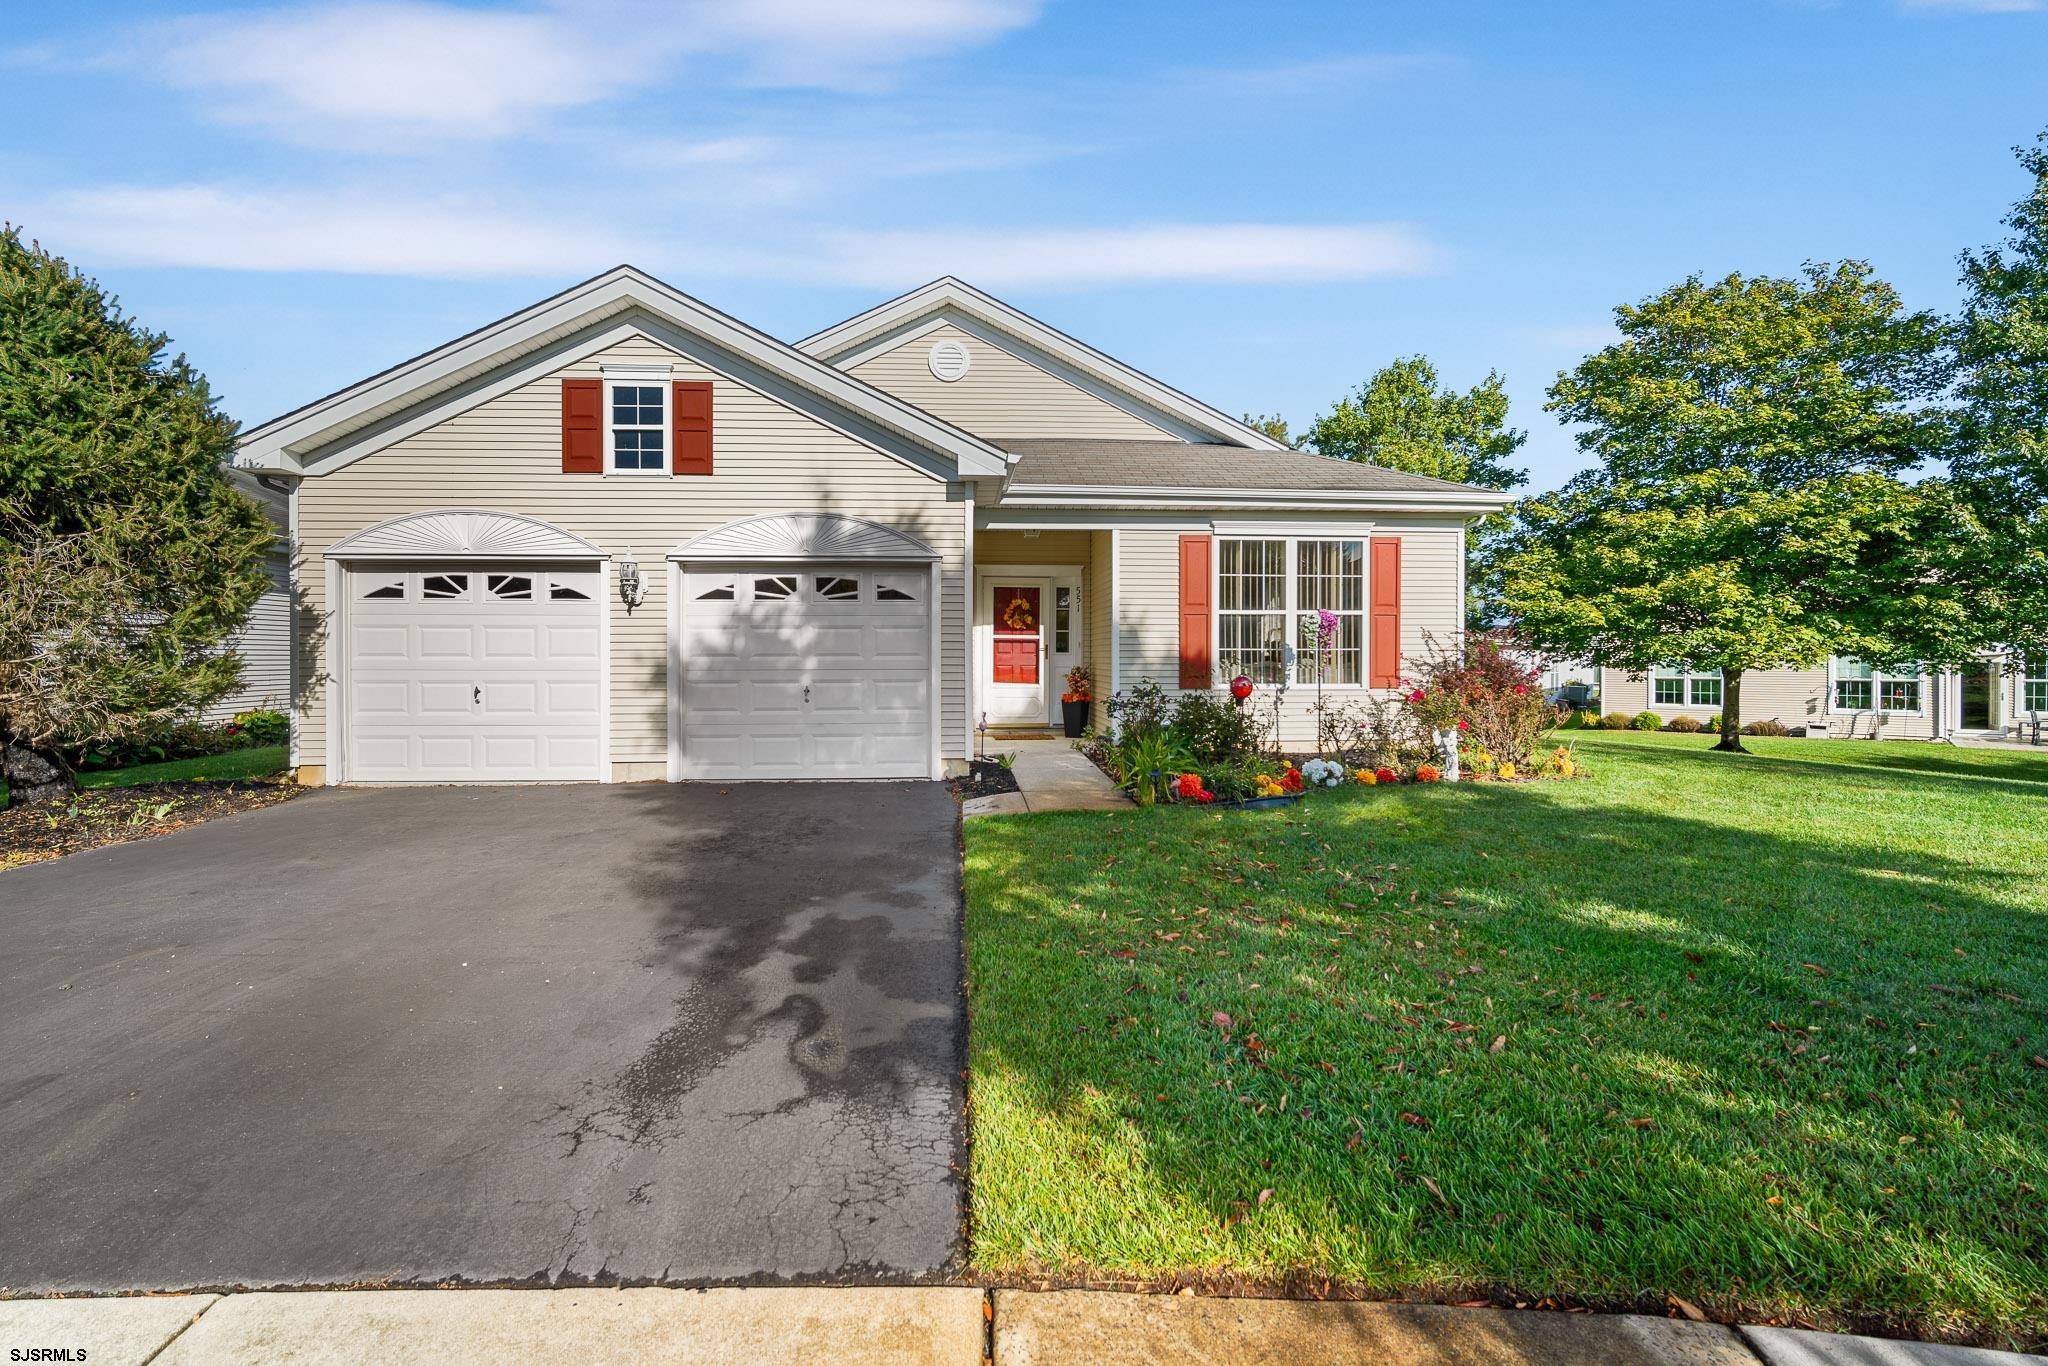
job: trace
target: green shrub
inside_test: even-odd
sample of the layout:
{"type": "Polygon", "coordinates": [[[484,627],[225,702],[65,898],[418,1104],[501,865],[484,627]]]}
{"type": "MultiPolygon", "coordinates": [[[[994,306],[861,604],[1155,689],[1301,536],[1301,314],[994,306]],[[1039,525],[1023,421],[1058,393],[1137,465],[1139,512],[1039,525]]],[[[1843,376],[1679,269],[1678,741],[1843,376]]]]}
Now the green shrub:
{"type": "Polygon", "coordinates": [[[290,719],[282,712],[266,709],[257,709],[236,714],[227,729],[237,747],[248,748],[286,744],[290,737],[290,719]]]}
{"type": "Polygon", "coordinates": [[[1635,715],[1629,723],[1630,728],[1639,731],[1655,731],[1662,728],[1663,718],[1656,712],[1646,710],[1635,715]]]}
{"type": "Polygon", "coordinates": [[[1722,724],[1722,717],[1718,713],[1706,718],[1702,723],[1702,730],[1713,732],[1718,732],[1722,724]]]}
{"type": "Polygon", "coordinates": [[[1788,732],[1788,727],[1773,718],[1751,722],[1741,728],[1743,734],[1754,736],[1785,736],[1788,732]]]}
{"type": "Polygon", "coordinates": [[[67,752],[65,757],[75,770],[83,771],[122,768],[138,764],[218,755],[243,746],[237,736],[226,728],[206,725],[194,720],[167,725],[148,735],[128,740],[92,743],[67,752]]]}
{"type": "Polygon", "coordinates": [[[1120,782],[1141,806],[1149,806],[1167,795],[1176,776],[1195,767],[1191,758],[1167,731],[1156,727],[1131,734],[1120,740],[1114,753],[1120,782]]]}
{"type": "Polygon", "coordinates": [[[1264,726],[1249,707],[1241,707],[1225,696],[1207,690],[1183,693],[1174,707],[1168,729],[1171,736],[1207,773],[1207,766],[1239,764],[1253,759],[1258,753],[1264,726]]]}
{"type": "Polygon", "coordinates": [[[1113,695],[1105,705],[1115,731],[1121,739],[1164,731],[1171,718],[1173,706],[1159,685],[1148,679],[1113,695]]]}
{"type": "Polygon", "coordinates": [[[1700,733],[1703,729],[1702,723],[1698,720],[1688,716],[1681,715],[1672,718],[1667,722],[1665,728],[1672,732],[1685,733],[1700,733]]]}
{"type": "Polygon", "coordinates": [[[1630,728],[1634,722],[1630,714],[1620,711],[1614,711],[1606,714],[1600,721],[1601,728],[1615,730],[1625,730],[1630,728]]]}

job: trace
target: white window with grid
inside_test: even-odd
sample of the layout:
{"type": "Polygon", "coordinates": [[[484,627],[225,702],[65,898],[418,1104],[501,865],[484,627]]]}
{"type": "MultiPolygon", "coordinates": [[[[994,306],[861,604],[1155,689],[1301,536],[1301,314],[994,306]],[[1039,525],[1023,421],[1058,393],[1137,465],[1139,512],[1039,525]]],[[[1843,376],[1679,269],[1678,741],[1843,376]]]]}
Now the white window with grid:
{"type": "Polygon", "coordinates": [[[1720,672],[1691,671],[1685,668],[1660,668],[1654,671],[1652,683],[1652,705],[1663,707],[1720,708],[1723,700],[1723,682],[1720,672]]]}
{"type": "Polygon", "coordinates": [[[1882,714],[1919,714],[1922,709],[1922,683],[1919,668],[1910,665],[1890,670],[1878,670],[1866,662],[1837,656],[1831,663],[1831,708],[1837,712],[1876,712],[1882,714]]]}
{"type": "Polygon", "coordinates": [[[616,380],[607,379],[607,433],[608,469],[615,474],[664,474],[668,471],[667,444],[667,382],[616,380]]]}
{"type": "Polygon", "coordinates": [[[1361,687],[1365,678],[1366,600],[1366,549],[1364,539],[1220,538],[1217,543],[1217,669],[1219,681],[1243,675],[1260,684],[1294,683],[1361,687]],[[1324,612],[1330,613],[1329,630],[1324,632],[1324,612]]]}
{"type": "Polygon", "coordinates": [[[2021,694],[2021,710],[2025,712],[2048,712],[2048,653],[2035,653],[2024,657],[2022,661],[2021,694]]]}

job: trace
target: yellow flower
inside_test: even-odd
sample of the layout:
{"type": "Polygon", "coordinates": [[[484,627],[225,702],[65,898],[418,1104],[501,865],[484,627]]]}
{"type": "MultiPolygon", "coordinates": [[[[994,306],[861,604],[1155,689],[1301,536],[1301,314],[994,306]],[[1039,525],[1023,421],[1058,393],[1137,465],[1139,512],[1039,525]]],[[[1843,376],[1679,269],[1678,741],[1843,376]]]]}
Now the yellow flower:
{"type": "Polygon", "coordinates": [[[1514,764],[1510,762],[1503,762],[1498,769],[1498,776],[1503,779],[1512,779],[1516,777],[1516,769],[1514,764]]]}
{"type": "Polygon", "coordinates": [[[1354,781],[1362,785],[1377,785],[1377,777],[1374,770],[1367,768],[1362,768],[1354,772],[1353,777],[1354,781]]]}

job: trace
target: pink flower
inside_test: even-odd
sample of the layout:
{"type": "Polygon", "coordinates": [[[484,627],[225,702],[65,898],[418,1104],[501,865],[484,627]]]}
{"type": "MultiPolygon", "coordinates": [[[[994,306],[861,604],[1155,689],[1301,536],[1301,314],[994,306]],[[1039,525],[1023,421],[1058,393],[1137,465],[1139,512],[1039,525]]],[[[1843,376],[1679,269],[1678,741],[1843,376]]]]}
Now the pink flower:
{"type": "Polygon", "coordinates": [[[1457,722],[1457,728],[1461,731],[1469,730],[1469,721],[1462,719],[1457,722]]]}
{"type": "Polygon", "coordinates": [[[1525,695],[1528,690],[1526,686],[1520,685],[1516,685],[1513,692],[1517,695],[1525,695]]]}
{"type": "Polygon", "coordinates": [[[1426,694],[1422,689],[1417,689],[1409,694],[1408,699],[1411,703],[1422,703],[1426,698],[1426,694]]]}

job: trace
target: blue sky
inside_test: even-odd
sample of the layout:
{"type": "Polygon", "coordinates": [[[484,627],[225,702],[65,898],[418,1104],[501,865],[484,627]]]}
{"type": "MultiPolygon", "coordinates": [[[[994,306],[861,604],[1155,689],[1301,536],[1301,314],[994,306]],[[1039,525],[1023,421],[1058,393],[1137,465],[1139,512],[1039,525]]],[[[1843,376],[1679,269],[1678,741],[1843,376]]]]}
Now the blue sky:
{"type": "Polygon", "coordinates": [[[546,0],[500,4],[311,2],[300,4],[18,6],[0,51],[0,212],[103,281],[210,374],[230,413],[253,424],[625,260],[791,340],[941,273],[956,273],[1220,408],[1283,413],[1299,428],[1388,358],[1423,351],[1460,385],[1503,370],[1539,488],[1563,481],[1582,460],[1541,402],[1554,373],[1609,336],[1610,310],[1694,272],[1788,272],[1808,258],[1866,257],[1918,307],[1952,305],[1957,251],[1987,241],[2023,185],[2009,151],[2048,124],[2048,0],[1636,0],[1632,3],[1081,3],[1077,0],[546,0]]]}

